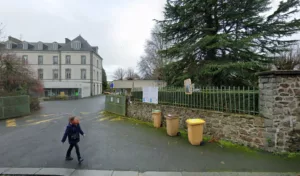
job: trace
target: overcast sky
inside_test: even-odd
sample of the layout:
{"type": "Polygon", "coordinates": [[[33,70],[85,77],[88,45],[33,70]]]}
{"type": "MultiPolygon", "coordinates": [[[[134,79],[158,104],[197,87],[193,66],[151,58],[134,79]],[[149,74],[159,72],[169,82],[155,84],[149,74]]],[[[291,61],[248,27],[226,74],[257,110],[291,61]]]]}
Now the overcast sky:
{"type": "MultiPolygon", "coordinates": [[[[8,36],[10,35],[27,41],[34,42],[40,41],[47,42],[63,42],[66,37],[72,39],[81,34],[91,45],[99,47],[99,53],[103,58],[103,65],[108,75],[108,80],[112,80],[112,75],[115,69],[119,67],[127,68],[132,67],[137,71],[136,64],[143,52],[145,42],[150,36],[151,29],[155,24],[153,19],[163,19],[163,8],[166,0],[6,0],[2,0],[0,8],[0,23],[5,24],[5,35],[8,36]]],[[[273,0],[273,7],[278,5],[279,0],[273,0]]]]}
{"type": "Polygon", "coordinates": [[[145,40],[150,37],[151,28],[155,25],[153,19],[162,19],[163,15],[162,13],[165,0],[10,0],[8,1],[1,1],[0,12],[0,22],[5,25],[5,32],[6,36],[10,35],[28,41],[59,42],[63,42],[66,37],[72,39],[80,34],[92,45],[99,46],[99,53],[103,58],[103,65],[108,75],[108,79],[111,80],[113,71],[120,66],[124,68],[131,67],[136,68],[136,64],[139,58],[143,53],[145,40]]]}

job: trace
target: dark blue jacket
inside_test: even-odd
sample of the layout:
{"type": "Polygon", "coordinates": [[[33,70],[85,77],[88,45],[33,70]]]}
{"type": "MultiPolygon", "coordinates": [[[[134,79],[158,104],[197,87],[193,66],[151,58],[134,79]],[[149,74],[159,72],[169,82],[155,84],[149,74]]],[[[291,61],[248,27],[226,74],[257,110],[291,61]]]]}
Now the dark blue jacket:
{"type": "Polygon", "coordinates": [[[78,134],[84,135],[84,133],[81,129],[79,123],[78,125],[68,124],[65,131],[64,135],[61,141],[64,143],[65,142],[67,137],[68,137],[68,140],[70,144],[75,144],[79,142],[80,140],[80,135],[78,134]]]}

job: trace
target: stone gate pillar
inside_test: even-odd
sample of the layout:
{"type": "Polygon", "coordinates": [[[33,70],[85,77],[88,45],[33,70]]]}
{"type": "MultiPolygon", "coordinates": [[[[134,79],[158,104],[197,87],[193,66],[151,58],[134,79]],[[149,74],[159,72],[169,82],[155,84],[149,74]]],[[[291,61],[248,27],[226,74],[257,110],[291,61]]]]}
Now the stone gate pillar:
{"type": "Polygon", "coordinates": [[[264,123],[265,129],[264,136],[266,140],[265,143],[266,149],[270,151],[284,152],[287,151],[300,151],[300,71],[271,71],[269,72],[265,72],[259,73],[259,86],[260,92],[259,105],[260,115],[266,119],[264,123]]]}

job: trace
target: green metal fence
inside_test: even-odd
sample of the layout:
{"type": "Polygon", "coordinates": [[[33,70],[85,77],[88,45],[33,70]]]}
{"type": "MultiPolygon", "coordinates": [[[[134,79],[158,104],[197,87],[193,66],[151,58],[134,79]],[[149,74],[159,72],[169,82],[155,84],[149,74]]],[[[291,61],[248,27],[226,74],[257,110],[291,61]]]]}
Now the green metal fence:
{"type": "Polygon", "coordinates": [[[4,97],[0,97],[0,119],[4,119],[14,117],[22,116],[30,114],[30,105],[29,96],[23,95],[25,96],[18,96],[4,97]]]}
{"type": "Polygon", "coordinates": [[[114,95],[106,95],[105,104],[105,110],[109,112],[125,116],[126,114],[126,96],[114,95]]]}
{"type": "MultiPolygon", "coordinates": [[[[237,113],[250,114],[255,115],[259,113],[258,105],[259,93],[258,89],[254,88],[247,87],[204,87],[194,88],[192,95],[185,95],[185,88],[167,87],[159,88],[158,97],[158,103],[161,104],[195,108],[213,110],[225,112],[237,113]]],[[[133,97],[134,101],[142,101],[143,91],[142,93],[142,88],[134,88],[132,92],[133,97]]]]}

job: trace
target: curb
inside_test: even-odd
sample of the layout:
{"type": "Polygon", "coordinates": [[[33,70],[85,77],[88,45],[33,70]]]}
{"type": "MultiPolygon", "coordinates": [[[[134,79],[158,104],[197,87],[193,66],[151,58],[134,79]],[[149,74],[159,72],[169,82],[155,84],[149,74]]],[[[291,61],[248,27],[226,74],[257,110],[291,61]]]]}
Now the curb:
{"type": "Polygon", "coordinates": [[[0,168],[0,175],[10,175],[35,176],[33,175],[41,176],[46,175],[44,176],[49,176],[53,175],[58,176],[219,176],[223,175],[228,176],[300,176],[300,173],[286,173],[264,172],[163,172],[149,171],[145,172],[133,171],[123,171],[101,170],[79,170],[75,169],[57,168],[0,168]]]}

